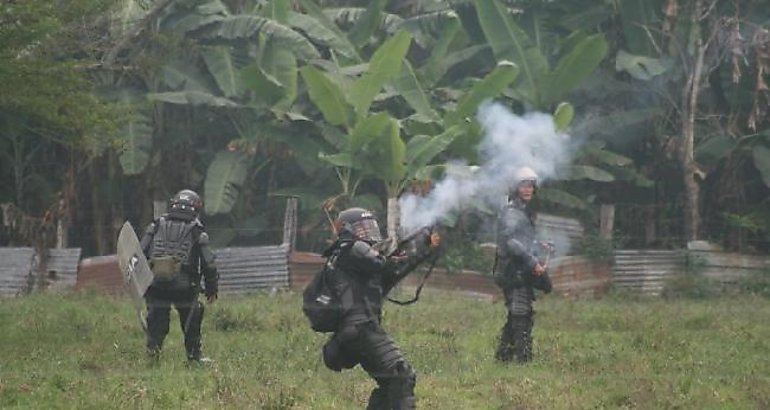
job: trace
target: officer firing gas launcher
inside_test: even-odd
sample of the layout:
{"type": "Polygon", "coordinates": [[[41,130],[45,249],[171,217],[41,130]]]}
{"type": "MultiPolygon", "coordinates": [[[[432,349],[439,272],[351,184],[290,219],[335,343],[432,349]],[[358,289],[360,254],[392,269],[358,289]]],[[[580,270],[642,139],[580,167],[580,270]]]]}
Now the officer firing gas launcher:
{"type": "Polygon", "coordinates": [[[438,232],[438,226],[426,226],[414,231],[396,242],[392,249],[387,250],[388,245],[393,243],[387,240],[383,242],[382,246],[386,247],[385,254],[398,264],[397,274],[393,276],[393,280],[387,284],[384,288],[386,294],[394,287],[411,273],[421,264],[431,257],[433,257],[430,267],[423,277],[416,291],[415,295],[412,299],[405,301],[396,300],[388,298],[389,301],[401,305],[406,305],[411,304],[417,301],[424,285],[431,273],[439,256],[438,249],[440,242],[440,236],[438,232]]]}

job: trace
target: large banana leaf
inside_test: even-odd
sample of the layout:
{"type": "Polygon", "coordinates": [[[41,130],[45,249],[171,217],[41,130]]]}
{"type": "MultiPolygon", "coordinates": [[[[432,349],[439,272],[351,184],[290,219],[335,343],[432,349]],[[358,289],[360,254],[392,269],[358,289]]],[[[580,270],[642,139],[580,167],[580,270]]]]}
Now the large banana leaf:
{"type": "Polygon", "coordinates": [[[587,204],[584,200],[565,191],[559,189],[549,188],[540,188],[538,191],[538,196],[540,200],[560,206],[574,209],[583,210],[587,209],[587,204]]]}
{"type": "Polygon", "coordinates": [[[353,158],[349,152],[342,152],[335,154],[326,154],[322,152],[319,152],[319,159],[327,162],[337,167],[349,168],[353,168],[355,166],[353,158]]]}
{"type": "MultiPolygon", "coordinates": [[[[373,7],[371,2],[367,8],[357,7],[352,7],[324,8],[323,11],[327,17],[341,26],[346,27],[352,26],[363,19],[367,9],[373,7]]],[[[380,11],[379,25],[375,27],[373,33],[378,31],[391,32],[395,32],[394,27],[402,23],[403,18],[395,14],[380,11]]]]}
{"type": "Polygon", "coordinates": [[[328,78],[323,72],[311,66],[306,66],[300,69],[301,74],[307,86],[309,95],[311,100],[320,110],[327,122],[333,125],[342,126],[350,129],[352,122],[352,110],[339,86],[328,78]]]}
{"type": "Polygon", "coordinates": [[[447,27],[460,24],[458,14],[453,10],[449,9],[421,14],[408,18],[397,24],[392,28],[394,33],[400,30],[405,30],[411,33],[416,43],[421,47],[425,49],[430,49],[436,38],[440,38],[440,33],[447,27]]]}
{"type": "Polygon", "coordinates": [[[348,34],[348,37],[353,45],[359,48],[365,45],[370,39],[375,30],[379,29],[382,18],[382,12],[388,0],[370,0],[369,5],[361,15],[356,19],[354,24],[348,34]]]}
{"type": "MultiPolygon", "coordinates": [[[[193,11],[179,12],[162,19],[160,23],[162,31],[172,31],[185,34],[199,29],[209,24],[220,20],[224,16],[229,14],[226,6],[219,0],[210,0],[206,2],[198,4],[193,11]]],[[[138,3],[134,0],[133,3],[138,3]]]]}
{"type": "Polygon", "coordinates": [[[657,27],[661,21],[661,15],[660,11],[664,9],[663,0],[621,0],[617,2],[617,8],[619,13],[624,36],[623,37],[627,48],[631,53],[641,55],[652,56],[656,54],[655,45],[652,43],[662,44],[662,40],[665,35],[657,30],[650,30],[649,27],[657,27]]]}
{"type": "Polygon", "coordinates": [[[315,41],[328,47],[343,56],[349,59],[360,62],[360,58],[355,47],[343,33],[322,13],[312,15],[296,13],[289,13],[288,24],[292,27],[302,31],[315,41]]]}
{"type": "Polygon", "coordinates": [[[531,101],[535,105],[539,105],[540,100],[537,94],[541,74],[549,72],[548,62],[540,50],[536,48],[524,30],[516,24],[505,6],[501,4],[499,0],[475,0],[476,9],[480,25],[489,44],[498,60],[506,60],[514,62],[522,71],[524,86],[531,101]]]}
{"type": "Polygon", "coordinates": [[[148,99],[155,101],[159,101],[172,104],[183,105],[218,107],[238,107],[238,104],[228,99],[212,95],[208,93],[195,91],[179,91],[175,92],[151,93],[147,94],[148,99]]]}
{"type": "Polygon", "coordinates": [[[274,106],[285,94],[283,85],[274,77],[268,74],[255,62],[243,68],[240,73],[244,85],[253,91],[254,99],[258,105],[264,105],[268,107],[274,106]]]}
{"type": "Polygon", "coordinates": [[[578,31],[587,31],[594,30],[608,20],[613,17],[614,10],[604,2],[597,2],[593,0],[589,0],[580,5],[577,1],[573,0],[569,2],[570,6],[574,5],[578,6],[559,14],[561,14],[557,24],[569,30],[578,31]]]}
{"type": "Polygon", "coordinates": [[[502,61],[497,64],[496,68],[480,81],[473,86],[459,101],[456,109],[445,116],[445,126],[450,127],[459,123],[473,116],[481,103],[485,100],[497,96],[510,84],[514,81],[519,73],[518,67],[513,63],[509,61],[502,61]]]}
{"type": "Polygon", "coordinates": [[[546,75],[541,86],[541,103],[547,105],[556,102],[576,87],[592,72],[596,69],[607,54],[608,45],[602,34],[596,34],[585,38],[574,46],[568,53],[561,58],[554,69],[546,75]]]}
{"type": "Polygon", "coordinates": [[[387,113],[378,113],[367,117],[357,123],[351,133],[347,150],[355,160],[363,164],[368,160],[360,155],[365,153],[364,151],[370,143],[381,135],[385,134],[391,118],[387,113]]]}
{"type": "Polygon", "coordinates": [[[403,179],[406,169],[404,164],[405,160],[405,145],[400,136],[400,128],[397,121],[386,113],[379,113],[365,118],[356,125],[351,135],[350,153],[359,169],[384,181],[388,184],[397,182],[403,179]]]}
{"type": "Polygon", "coordinates": [[[614,139],[621,141],[624,137],[624,131],[630,127],[641,124],[661,114],[661,108],[644,108],[640,109],[625,110],[613,112],[603,116],[589,118],[580,125],[580,131],[589,134],[598,134],[615,137],[614,139]]]}
{"type": "Polygon", "coordinates": [[[696,161],[700,164],[708,166],[716,165],[717,162],[732,152],[736,148],[737,144],[735,140],[728,135],[721,133],[712,136],[706,140],[697,144],[694,153],[696,161]]]}
{"type": "Polygon", "coordinates": [[[276,103],[275,108],[281,110],[285,111],[289,110],[297,95],[298,83],[298,71],[296,58],[291,51],[283,47],[278,42],[267,40],[263,48],[260,65],[266,73],[270,75],[281,83],[284,91],[281,100],[276,103]]]}
{"type": "Polygon", "coordinates": [[[408,142],[406,152],[406,161],[407,165],[406,176],[415,177],[421,169],[428,165],[437,155],[445,151],[457,137],[461,135],[464,130],[463,127],[455,126],[448,129],[442,133],[434,136],[420,135],[414,137],[408,142]]]}
{"type": "Polygon", "coordinates": [[[213,47],[205,48],[202,52],[203,59],[207,66],[209,71],[214,78],[219,88],[223,95],[229,98],[242,94],[243,90],[239,68],[235,66],[229,47],[221,47],[213,47]]]}
{"type": "Polygon", "coordinates": [[[559,132],[564,132],[571,123],[574,117],[574,107],[571,103],[563,102],[559,104],[554,112],[554,121],[556,128],[559,132]]]}
{"type": "Polygon", "coordinates": [[[649,80],[666,72],[672,65],[671,61],[666,59],[661,59],[631,54],[620,49],[615,60],[616,71],[625,71],[635,78],[641,80],[649,80]]]}
{"type": "Polygon", "coordinates": [[[454,19],[449,20],[442,30],[437,40],[431,49],[430,56],[424,65],[418,71],[424,83],[428,86],[436,84],[446,71],[444,62],[452,42],[456,37],[461,28],[461,24],[458,17],[454,19]]]}
{"type": "Polygon", "coordinates": [[[608,172],[596,167],[588,165],[569,165],[562,171],[564,175],[564,179],[575,180],[585,179],[600,182],[611,182],[615,180],[614,176],[608,172]]]}
{"type": "Polygon", "coordinates": [[[249,132],[248,138],[256,142],[267,140],[278,142],[288,147],[297,163],[308,175],[318,171],[323,164],[319,161],[318,154],[325,148],[316,139],[304,133],[288,127],[282,126],[282,123],[259,122],[249,132]]]}
{"type": "Polygon", "coordinates": [[[291,4],[290,0],[271,0],[266,7],[263,8],[264,16],[272,19],[282,24],[286,24],[288,20],[291,9],[291,4]]]}
{"type": "Polygon", "coordinates": [[[486,44],[475,45],[456,51],[448,53],[444,56],[438,54],[434,64],[432,55],[431,62],[427,63],[420,71],[420,76],[424,79],[426,86],[434,85],[439,82],[444,75],[454,66],[478,57],[480,53],[489,48],[486,44]]]}
{"type": "Polygon", "coordinates": [[[205,212],[210,215],[229,213],[238,198],[241,187],[245,181],[250,163],[249,157],[242,153],[229,151],[219,151],[209,166],[204,184],[204,192],[205,212]]]}
{"type": "Polygon", "coordinates": [[[211,93],[215,88],[214,84],[203,75],[190,61],[178,59],[165,64],[161,69],[163,82],[169,90],[178,91],[194,91],[198,92],[211,93]]]}
{"type": "Polygon", "coordinates": [[[232,40],[256,38],[258,34],[262,34],[267,39],[278,42],[290,50],[298,57],[304,60],[309,60],[320,58],[320,54],[309,40],[289,27],[267,18],[255,15],[235,15],[222,18],[217,22],[206,27],[201,34],[202,38],[232,40]]]}
{"type": "Polygon", "coordinates": [[[631,165],[633,161],[631,158],[609,151],[605,149],[605,143],[597,141],[593,141],[586,144],[584,148],[584,155],[594,161],[614,167],[622,167],[631,165]]]}
{"type": "Polygon", "coordinates": [[[202,2],[198,2],[198,4],[196,7],[196,13],[203,15],[227,15],[228,11],[227,6],[220,0],[206,0],[202,2]]]}
{"type": "Polygon", "coordinates": [[[404,60],[401,69],[401,74],[392,82],[397,91],[415,111],[418,116],[423,120],[430,121],[439,121],[440,117],[432,107],[429,100],[416,76],[412,67],[408,60],[404,60]]]}
{"type": "Polygon", "coordinates": [[[144,113],[140,112],[134,112],[129,118],[122,132],[122,138],[123,144],[119,156],[119,160],[124,173],[127,175],[135,175],[141,173],[145,168],[149,160],[152,147],[152,139],[153,129],[150,118],[144,113]]]}
{"type": "Polygon", "coordinates": [[[349,100],[353,106],[357,114],[358,119],[362,118],[369,112],[369,108],[376,95],[381,91],[385,83],[393,78],[400,73],[402,62],[405,58],[408,49],[411,42],[411,37],[408,32],[402,31],[397,34],[386,41],[376,50],[370,61],[368,72],[354,83],[350,91],[349,100]]]}
{"type": "Polygon", "coordinates": [[[313,0],[299,0],[299,2],[308,15],[311,16],[319,23],[328,30],[332,32],[338,38],[332,42],[337,45],[335,48],[340,54],[356,62],[360,62],[361,59],[355,46],[350,41],[347,36],[326,14],[323,9],[316,4],[313,0]]]}

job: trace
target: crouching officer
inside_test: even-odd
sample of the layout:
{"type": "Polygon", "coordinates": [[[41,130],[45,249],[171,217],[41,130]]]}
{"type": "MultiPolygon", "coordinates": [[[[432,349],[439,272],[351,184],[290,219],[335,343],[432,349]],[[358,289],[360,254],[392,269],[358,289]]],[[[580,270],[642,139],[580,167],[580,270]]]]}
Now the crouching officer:
{"type": "Polygon", "coordinates": [[[201,327],[205,305],[198,301],[198,296],[201,291],[201,275],[205,284],[204,291],[207,300],[210,304],[217,299],[218,283],[218,275],[214,260],[214,255],[208,245],[209,237],[198,217],[203,205],[200,196],[193,191],[185,189],[174,195],[169,202],[167,213],[149,224],[141,241],[141,245],[154,274],[154,278],[145,295],[147,307],[147,337],[146,344],[148,355],[156,359],[161,350],[163,342],[169,330],[170,308],[173,305],[177,311],[183,333],[187,359],[193,362],[209,361],[201,356],[201,327]]]}
{"type": "Polygon", "coordinates": [[[534,314],[535,288],[548,293],[552,290],[552,284],[542,260],[539,258],[541,245],[535,238],[534,213],[529,205],[537,190],[537,175],[531,168],[523,167],[517,173],[515,190],[500,213],[498,221],[497,260],[495,279],[498,285],[502,288],[507,309],[507,320],[501,331],[498,348],[495,356],[498,361],[509,362],[515,358],[517,362],[524,363],[533,359],[532,331],[534,323],[534,314]]]}
{"type": "Polygon", "coordinates": [[[416,375],[397,345],[382,327],[381,320],[383,300],[396,283],[413,269],[439,246],[440,236],[426,229],[398,248],[404,249],[389,257],[377,249],[382,242],[380,229],[374,216],[371,212],[361,208],[351,208],[341,212],[335,222],[335,230],[339,239],[324,253],[334,265],[335,270],[342,273],[338,277],[348,282],[352,291],[352,302],[347,309],[341,324],[323,348],[323,358],[326,366],[335,371],[352,368],[358,364],[376,381],[377,385],[370,395],[367,409],[414,409],[416,405],[414,393],[416,375]]]}

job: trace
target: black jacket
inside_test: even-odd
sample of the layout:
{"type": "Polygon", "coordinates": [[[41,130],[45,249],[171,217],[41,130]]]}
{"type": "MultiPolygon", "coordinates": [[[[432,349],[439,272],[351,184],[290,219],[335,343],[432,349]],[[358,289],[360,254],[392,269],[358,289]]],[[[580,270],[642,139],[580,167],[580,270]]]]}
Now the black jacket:
{"type": "Polygon", "coordinates": [[[398,282],[421,263],[430,252],[428,245],[428,238],[430,233],[426,232],[417,235],[407,243],[402,244],[401,250],[390,256],[386,255],[367,242],[358,240],[346,239],[340,239],[325,252],[326,256],[334,255],[334,264],[337,280],[347,281],[352,289],[352,304],[349,308],[343,321],[344,325],[348,325],[371,321],[380,321],[383,302],[387,295],[398,282]]]}
{"type": "Polygon", "coordinates": [[[505,289],[511,289],[523,287],[533,287],[547,292],[551,291],[552,285],[548,274],[535,275],[533,270],[540,261],[539,248],[537,240],[533,213],[528,208],[526,203],[517,197],[509,202],[500,212],[498,220],[497,255],[497,262],[495,268],[495,279],[498,285],[505,289]]]}

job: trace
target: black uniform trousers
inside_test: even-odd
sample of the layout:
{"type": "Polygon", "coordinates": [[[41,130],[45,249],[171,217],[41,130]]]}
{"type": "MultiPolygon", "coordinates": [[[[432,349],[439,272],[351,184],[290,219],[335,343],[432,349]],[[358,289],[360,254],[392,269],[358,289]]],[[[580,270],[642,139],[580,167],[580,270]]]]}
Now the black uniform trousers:
{"type": "Polygon", "coordinates": [[[534,311],[532,307],[534,299],[534,288],[524,287],[506,289],[504,293],[507,311],[507,320],[501,330],[498,349],[495,356],[499,361],[508,362],[514,359],[521,364],[533,360],[533,342],[532,333],[534,322],[534,311]]]}
{"type": "Polygon", "coordinates": [[[414,409],[416,405],[414,390],[416,382],[416,375],[398,347],[393,340],[377,322],[372,321],[352,325],[348,325],[333,335],[323,348],[324,361],[327,367],[336,371],[352,368],[358,363],[378,384],[370,395],[367,410],[414,409]]]}
{"type": "Polygon", "coordinates": [[[150,287],[145,296],[147,307],[147,350],[152,355],[157,354],[162,347],[165,338],[169,331],[170,309],[173,304],[178,314],[181,328],[184,335],[184,340],[187,358],[191,360],[200,360],[201,348],[201,326],[204,310],[203,304],[198,301],[198,293],[197,289],[175,290],[167,290],[150,287]]]}

